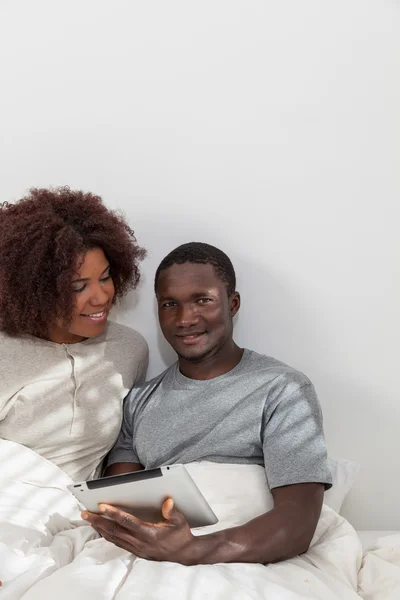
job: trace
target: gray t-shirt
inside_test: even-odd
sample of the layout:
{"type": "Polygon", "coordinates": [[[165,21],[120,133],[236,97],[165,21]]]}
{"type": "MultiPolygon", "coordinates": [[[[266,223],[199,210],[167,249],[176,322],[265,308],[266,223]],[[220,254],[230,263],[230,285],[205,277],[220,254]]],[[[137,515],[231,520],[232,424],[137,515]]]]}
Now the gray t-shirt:
{"type": "Polygon", "coordinates": [[[108,465],[118,462],[139,462],[147,469],[169,464],[202,461],[264,465],[270,488],[305,482],[321,482],[329,489],[331,480],[323,431],[321,409],[313,386],[305,375],[272,358],[246,349],[239,364],[228,373],[210,380],[194,380],[181,375],[177,362],[153,380],[132,388],[125,400],[123,424],[120,435],[107,460],[108,465]]]}

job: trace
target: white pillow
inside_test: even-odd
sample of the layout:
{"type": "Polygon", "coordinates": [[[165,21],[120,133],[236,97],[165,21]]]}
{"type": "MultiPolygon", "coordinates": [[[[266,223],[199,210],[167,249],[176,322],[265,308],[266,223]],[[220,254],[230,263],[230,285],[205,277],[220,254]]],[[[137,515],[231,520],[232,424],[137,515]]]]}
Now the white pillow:
{"type": "Polygon", "coordinates": [[[342,459],[334,459],[329,456],[328,463],[331,471],[333,483],[332,488],[325,492],[324,499],[324,503],[338,513],[339,513],[344,500],[353,485],[360,468],[359,464],[354,462],[342,459]]]}
{"type": "MultiPolygon", "coordinates": [[[[272,509],[274,504],[272,495],[267,484],[264,467],[256,465],[230,464],[224,464],[205,461],[185,464],[189,472],[211,506],[219,519],[219,524],[206,528],[207,532],[240,525],[272,509]]],[[[359,468],[358,464],[345,460],[337,460],[329,458],[329,466],[332,473],[333,487],[325,493],[324,503],[338,513],[345,498],[353,483],[359,468]]]]}

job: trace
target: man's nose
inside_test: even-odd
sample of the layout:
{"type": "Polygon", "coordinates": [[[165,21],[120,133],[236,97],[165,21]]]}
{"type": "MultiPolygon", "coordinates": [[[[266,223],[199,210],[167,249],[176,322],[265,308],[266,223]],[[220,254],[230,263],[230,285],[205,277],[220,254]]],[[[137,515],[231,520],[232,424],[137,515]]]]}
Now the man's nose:
{"type": "Polygon", "coordinates": [[[190,305],[182,305],[178,307],[177,315],[176,324],[181,327],[187,327],[194,324],[198,322],[199,318],[196,311],[194,306],[190,305]]]}

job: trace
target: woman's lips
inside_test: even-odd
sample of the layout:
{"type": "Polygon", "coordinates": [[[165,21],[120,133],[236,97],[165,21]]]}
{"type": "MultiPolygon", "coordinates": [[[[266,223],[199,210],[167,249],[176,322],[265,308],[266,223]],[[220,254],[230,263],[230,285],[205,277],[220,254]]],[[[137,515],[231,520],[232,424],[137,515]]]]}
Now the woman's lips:
{"type": "Polygon", "coordinates": [[[101,322],[107,319],[108,314],[106,309],[103,310],[96,313],[86,314],[81,314],[81,318],[82,317],[91,321],[97,323],[101,322]]]}

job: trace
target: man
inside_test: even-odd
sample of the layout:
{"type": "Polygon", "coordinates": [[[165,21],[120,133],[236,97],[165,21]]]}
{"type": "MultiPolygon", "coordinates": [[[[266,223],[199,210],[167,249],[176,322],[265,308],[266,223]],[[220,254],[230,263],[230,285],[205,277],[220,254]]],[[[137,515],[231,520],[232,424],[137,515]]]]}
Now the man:
{"type": "Polygon", "coordinates": [[[243,525],[203,536],[193,536],[183,515],[174,508],[173,499],[167,499],[162,508],[163,522],[150,525],[109,505],[99,505],[106,517],[87,513],[83,515],[105,538],[141,557],[160,561],[167,560],[188,565],[224,562],[268,563],[286,559],[307,551],[321,512],[324,490],[330,487],[331,478],[327,462],[320,407],[313,386],[304,375],[272,358],[238,347],[233,339],[233,318],[240,308],[240,297],[236,289],[235,273],[231,261],[221,250],[204,243],[187,243],[173,250],[161,263],[156,272],[155,285],[160,326],[165,337],[178,355],[178,361],[155,379],[132,389],[125,401],[123,426],[118,440],[110,454],[106,476],[175,463],[186,463],[203,460],[225,463],[257,464],[264,465],[274,500],[274,509],[243,525]]]}

